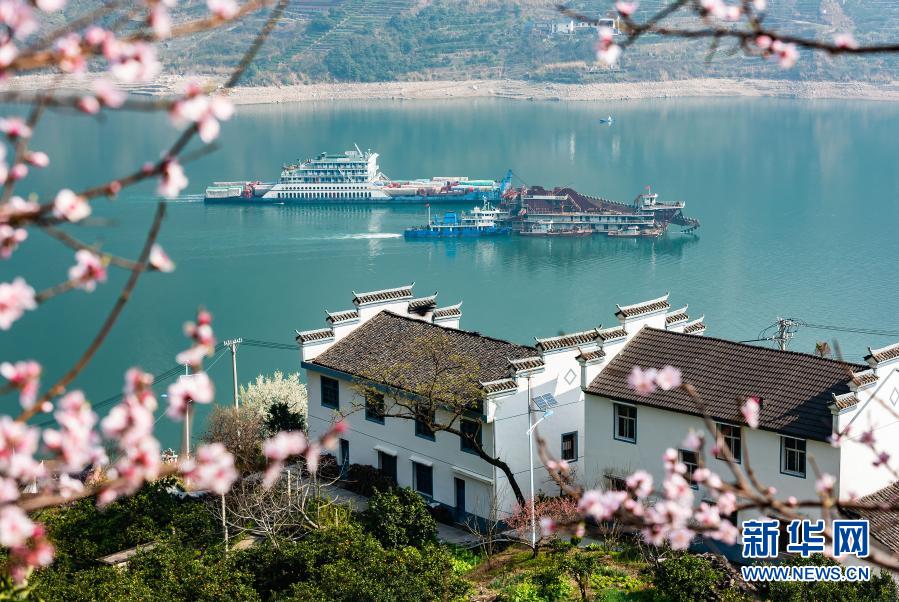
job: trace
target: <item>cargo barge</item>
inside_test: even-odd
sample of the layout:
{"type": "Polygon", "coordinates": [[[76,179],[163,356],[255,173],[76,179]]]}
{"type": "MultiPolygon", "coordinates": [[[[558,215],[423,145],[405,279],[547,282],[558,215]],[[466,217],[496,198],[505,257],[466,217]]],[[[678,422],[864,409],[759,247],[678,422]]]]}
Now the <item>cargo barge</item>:
{"type": "Polygon", "coordinates": [[[511,188],[511,171],[502,182],[458,176],[443,176],[421,179],[392,181],[379,171],[378,154],[369,150],[364,152],[357,148],[341,153],[321,153],[315,158],[283,166],[279,182],[246,181],[228,182],[215,182],[205,190],[204,201],[211,204],[235,204],[248,205],[316,203],[422,203],[499,201],[503,192],[511,188]]]}
{"type": "Polygon", "coordinates": [[[483,206],[474,208],[471,212],[458,214],[454,211],[447,211],[442,219],[437,218],[431,219],[429,206],[427,225],[405,229],[404,236],[408,239],[422,239],[445,238],[497,236],[511,234],[512,228],[508,226],[497,225],[497,220],[504,215],[502,211],[493,207],[488,201],[484,201],[483,206]]]}

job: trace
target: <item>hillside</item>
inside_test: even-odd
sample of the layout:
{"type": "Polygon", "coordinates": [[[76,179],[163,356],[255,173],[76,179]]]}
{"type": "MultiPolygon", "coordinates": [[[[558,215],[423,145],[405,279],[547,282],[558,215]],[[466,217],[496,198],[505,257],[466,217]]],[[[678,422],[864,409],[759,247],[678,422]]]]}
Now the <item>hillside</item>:
{"type": "MultiPolygon", "coordinates": [[[[553,8],[553,4],[526,0],[295,0],[248,74],[250,84],[288,84],[329,81],[520,79],[566,82],[634,81],[718,77],[878,82],[895,80],[899,74],[899,58],[891,56],[852,58],[805,53],[796,69],[784,71],[769,62],[743,56],[724,45],[710,58],[706,42],[646,37],[625,54],[619,70],[598,68],[593,61],[595,31],[589,28],[576,29],[573,33],[552,32],[552,25],[568,23],[553,8]]],[[[861,43],[899,39],[899,3],[894,0],[770,0],[767,22],[784,31],[828,39],[836,32],[852,32],[861,43]]],[[[235,62],[265,18],[259,14],[229,28],[226,36],[217,31],[169,43],[165,51],[166,60],[174,74],[186,71],[220,72],[235,62]]],[[[611,1],[587,2],[580,0],[570,5],[592,16],[610,14],[611,1]]],[[[641,19],[662,7],[666,0],[643,0],[636,18],[641,19]]],[[[191,0],[178,9],[184,15],[202,10],[203,2],[191,0]]],[[[70,9],[71,14],[90,5],[84,1],[70,9]]]]}

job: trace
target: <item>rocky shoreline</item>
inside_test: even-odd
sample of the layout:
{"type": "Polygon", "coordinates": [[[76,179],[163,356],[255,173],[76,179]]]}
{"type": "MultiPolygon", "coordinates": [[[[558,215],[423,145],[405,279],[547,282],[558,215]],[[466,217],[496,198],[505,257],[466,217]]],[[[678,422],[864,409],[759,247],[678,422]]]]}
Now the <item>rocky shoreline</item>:
{"type": "MultiPolygon", "coordinates": [[[[708,78],[666,81],[571,84],[509,80],[428,81],[360,83],[328,83],[282,86],[243,86],[232,89],[229,94],[233,102],[240,105],[343,100],[424,100],[486,98],[498,98],[533,101],[588,101],[709,97],[766,97],[812,99],[838,99],[899,101],[899,81],[880,83],[859,82],[800,81],[708,78]]],[[[149,84],[128,86],[129,92],[139,95],[160,96],[177,93],[188,77],[170,75],[161,77],[149,84]]],[[[14,78],[0,84],[0,90],[34,91],[43,90],[51,83],[51,76],[35,75],[14,78]]],[[[61,86],[70,90],[89,89],[89,79],[70,79],[61,86]]]]}

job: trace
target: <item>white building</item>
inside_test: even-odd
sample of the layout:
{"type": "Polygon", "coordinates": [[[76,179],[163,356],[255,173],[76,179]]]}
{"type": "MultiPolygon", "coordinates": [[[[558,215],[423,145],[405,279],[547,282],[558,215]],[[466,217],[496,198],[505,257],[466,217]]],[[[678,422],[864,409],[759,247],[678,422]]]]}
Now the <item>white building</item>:
{"type": "MultiPolygon", "coordinates": [[[[414,299],[411,286],[354,294],[353,309],[327,314],[327,328],[297,333],[308,381],[310,430],[314,435],[326,429],[338,413],[347,416],[350,427],[338,453],[340,462],[374,465],[395,476],[398,484],[413,487],[429,499],[455,510],[460,518],[470,514],[488,518],[495,504],[501,519],[515,508],[515,497],[506,472],[466,448],[471,446],[455,434],[444,432],[429,433],[409,418],[389,417],[380,420],[375,411],[365,412],[366,382],[382,381],[385,408],[411,388],[411,379],[432,377],[422,371],[415,349],[435,331],[447,337],[454,353],[474,360],[480,368],[476,378],[483,393],[482,410],[463,421],[466,432],[479,431],[482,448],[491,456],[505,462],[525,497],[529,497],[528,400],[550,395],[556,404],[538,429],[552,455],[570,461],[576,476],[582,475],[585,450],[583,388],[594,379],[602,365],[616,355],[643,324],[641,318],[619,318],[622,324],[535,340],[535,346],[518,345],[460,329],[461,304],[438,308],[435,295],[414,299]]],[[[535,492],[556,495],[559,489],[549,478],[535,451],[535,492]]],[[[700,333],[704,328],[700,319],[689,323],[684,312],[675,312],[670,328],[700,333]]],[[[668,307],[667,295],[648,304],[668,307]]],[[[543,412],[534,412],[535,421],[543,412]]]]}
{"type": "MultiPolygon", "coordinates": [[[[671,315],[659,310],[643,314],[643,328],[629,340],[621,353],[601,366],[599,373],[586,388],[585,418],[587,478],[594,484],[609,488],[620,487],[622,478],[639,468],[649,471],[659,482],[664,476],[662,454],[669,448],[675,448],[690,471],[698,462],[695,452],[678,448],[690,429],[706,433],[701,407],[682,390],[659,391],[643,397],[627,386],[626,378],[634,366],[657,369],[669,364],[681,370],[684,381],[693,384],[743,470],[749,462],[760,483],[777,488],[778,498],[817,499],[816,478],[811,457],[820,471],[837,477],[836,493],[842,498],[867,495],[890,485],[894,478],[887,469],[874,467],[875,454],[858,440],[864,431],[873,430],[882,447],[893,455],[899,450],[899,421],[895,410],[899,400],[899,345],[873,350],[866,358],[867,365],[848,363],[802,353],[769,349],[715,338],[687,336],[670,330],[671,315]],[[750,394],[762,398],[759,429],[748,429],[739,409],[744,400],[750,394]],[[833,432],[845,432],[849,426],[851,437],[838,448],[828,442],[833,432]]],[[[726,461],[712,454],[708,445],[704,464],[727,480],[733,480],[726,461]]],[[[732,519],[738,524],[755,513],[748,511],[732,519]]],[[[700,500],[706,494],[700,490],[696,494],[700,500]]]]}

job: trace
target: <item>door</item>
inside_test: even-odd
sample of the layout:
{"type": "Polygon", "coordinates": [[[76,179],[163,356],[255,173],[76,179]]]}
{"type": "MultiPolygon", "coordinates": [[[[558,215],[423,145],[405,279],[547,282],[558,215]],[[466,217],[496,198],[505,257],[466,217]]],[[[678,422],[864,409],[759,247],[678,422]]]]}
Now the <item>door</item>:
{"type": "Polygon", "coordinates": [[[344,439],[340,439],[340,446],[339,451],[340,455],[341,477],[345,478],[347,477],[350,460],[350,456],[349,441],[344,439]]]}
{"type": "Polygon", "coordinates": [[[454,478],[455,488],[455,502],[456,520],[460,521],[464,520],[466,516],[465,499],[465,480],[457,477],[454,478]]]}

